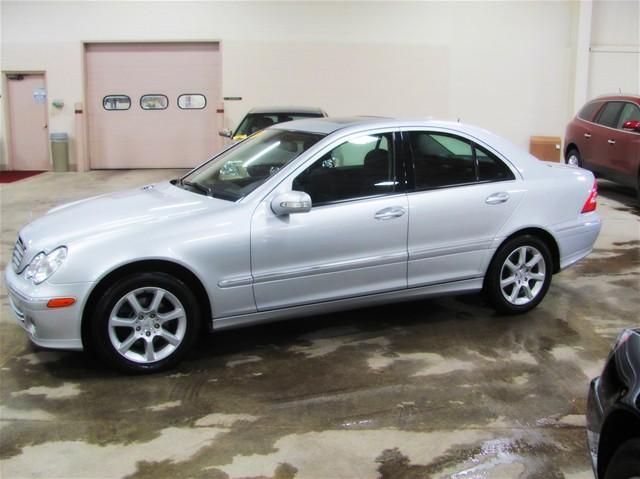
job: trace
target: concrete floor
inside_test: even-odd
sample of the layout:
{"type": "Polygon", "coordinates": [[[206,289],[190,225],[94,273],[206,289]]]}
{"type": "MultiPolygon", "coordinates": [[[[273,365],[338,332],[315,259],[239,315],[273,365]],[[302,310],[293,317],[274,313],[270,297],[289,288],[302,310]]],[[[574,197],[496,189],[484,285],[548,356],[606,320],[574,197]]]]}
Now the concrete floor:
{"type": "MultiPolygon", "coordinates": [[[[117,375],[81,353],[47,352],[32,348],[11,316],[4,286],[1,290],[0,351],[0,476],[5,477],[71,477],[322,478],[592,478],[585,442],[584,418],[588,380],[599,373],[612,342],[622,327],[640,323],[640,214],[631,193],[602,181],[599,208],[605,223],[594,254],[575,267],[555,276],[547,297],[535,311],[521,317],[498,317],[476,296],[414,302],[291,321],[221,333],[204,338],[198,350],[176,370],[146,378],[117,375]]],[[[86,174],[46,174],[1,187],[1,263],[5,265],[20,226],[53,206],[69,200],[176,176],[176,171],[99,171],[86,174]]]]}

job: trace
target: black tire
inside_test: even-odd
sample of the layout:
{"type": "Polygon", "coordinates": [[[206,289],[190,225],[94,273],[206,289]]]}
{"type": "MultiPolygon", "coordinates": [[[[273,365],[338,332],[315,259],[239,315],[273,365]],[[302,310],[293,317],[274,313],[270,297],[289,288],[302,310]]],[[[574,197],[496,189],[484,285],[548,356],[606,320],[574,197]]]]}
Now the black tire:
{"type": "Polygon", "coordinates": [[[570,164],[570,158],[575,157],[577,163],[572,166],[583,167],[581,156],[579,152],[576,148],[571,148],[567,153],[565,157],[565,164],[569,165],[570,164]]]}
{"type": "Polygon", "coordinates": [[[109,287],[98,301],[95,308],[89,336],[92,348],[101,360],[109,365],[127,373],[152,373],[167,369],[177,364],[192,348],[199,335],[201,324],[201,311],[196,296],[184,282],[166,273],[156,272],[146,272],[132,275],[120,280],[109,287]],[[110,322],[121,317],[132,324],[120,327],[110,322]],[[135,297],[140,315],[135,312],[131,302],[127,299],[132,293],[135,297]],[[121,341],[120,346],[124,348],[131,338],[133,341],[123,353],[119,352],[114,342],[121,341]],[[151,343],[150,349],[159,348],[157,359],[154,351],[147,356],[147,343],[151,343]],[[158,306],[153,310],[153,301],[157,292],[160,298],[158,306]],[[172,315],[177,315],[176,319],[166,319],[172,315]]]}
{"type": "Polygon", "coordinates": [[[640,438],[636,438],[627,441],[618,448],[611,459],[606,469],[604,479],[628,479],[640,477],[640,438]]]}
{"type": "Polygon", "coordinates": [[[553,265],[549,249],[545,242],[532,235],[526,234],[511,239],[501,246],[495,254],[488,269],[484,280],[483,291],[484,297],[491,306],[499,312],[505,314],[520,314],[525,313],[537,306],[547,293],[553,272],[553,265]],[[529,260],[514,272],[509,269],[506,264],[507,259],[519,254],[523,247],[525,251],[525,258],[529,260]],[[534,254],[541,254],[541,259],[532,267],[527,267],[527,263],[533,262],[534,254]],[[511,288],[507,284],[504,291],[500,281],[515,278],[511,288]],[[505,297],[507,293],[513,294],[516,287],[514,302],[523,304],[516,304],[505,297]],[[528,299],[527,290],[532,294],[532,298],[528,299]],[[528,277],[536,275],[536,279],[528,277]],[[538,277],[544,275],[543,279],[538,277]]]}

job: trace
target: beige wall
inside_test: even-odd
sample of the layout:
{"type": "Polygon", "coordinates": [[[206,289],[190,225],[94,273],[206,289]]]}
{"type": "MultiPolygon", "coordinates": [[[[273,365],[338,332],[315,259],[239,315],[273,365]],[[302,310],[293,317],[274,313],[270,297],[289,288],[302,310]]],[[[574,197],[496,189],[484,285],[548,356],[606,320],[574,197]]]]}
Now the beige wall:
{"type": "Polygon", "coordinates": [[[75,140],[73,103],[84,101],[83,68],[83,42],[221,40],[223,51],[223,95],[244,97],[242,102],[225,102],[227,126],[235,126],[247,109],[257,105],[296,104],[323,106],[331,115],[355,114],[429,116],[478,124],[501,134],[526,147],[530,135],[562,135],[566,122],[573,113],[576,4],[569,2],[422,2],[418,3],[318,2],[251,2],[22,2],[2,1],[2,71],[46,70],[49,100],[62,99],[66,105],[62,111],[51,111],[50,131],[65,131],[75,140]]]}

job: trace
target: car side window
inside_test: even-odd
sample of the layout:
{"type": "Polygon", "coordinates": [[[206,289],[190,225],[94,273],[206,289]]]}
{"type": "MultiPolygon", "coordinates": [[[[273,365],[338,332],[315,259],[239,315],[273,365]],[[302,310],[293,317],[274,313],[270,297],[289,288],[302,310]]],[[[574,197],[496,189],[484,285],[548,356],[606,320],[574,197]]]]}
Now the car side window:
{"type": "Polygon", "coordinates": [[[596,119],[596,123],[608,127],[615,128],[621,111],[624,105],[624,102],[608,102],[601,111],[596,119]]]}
{"type": "Polygon", "coordinates": [[[626,103],[623,108],[616,126],[616,128],[621,129],[624,123],[628,121],[640,121],[640,109],[637,105],[630,103],[626,103]]]}
{"type": "Polygon", "coordinates": [[[392,133],[365,135],[354,138],[327,152],[293,180],[293,189],[305,192],[310,195],[314,206],[335,202],[390,193],[395,190],[395,171],[392,133]]]}
{"type": "Polygon", "coordinates": [[[479,181],[501,181],[514,180],[515,178],[513,173],[507,165],[494,155],[483,148],[474,144],[475,155],[478,167],[478,177],[479,181]]]}
{"type": "Polygon", "coordinates": [[[471,142],[464,139],[447,134],[419,131],[410,131],[409,137],[414,168],[415,180],[415,187],[419,190],[472,183],[476,181],[476,170],[471,142]]]}

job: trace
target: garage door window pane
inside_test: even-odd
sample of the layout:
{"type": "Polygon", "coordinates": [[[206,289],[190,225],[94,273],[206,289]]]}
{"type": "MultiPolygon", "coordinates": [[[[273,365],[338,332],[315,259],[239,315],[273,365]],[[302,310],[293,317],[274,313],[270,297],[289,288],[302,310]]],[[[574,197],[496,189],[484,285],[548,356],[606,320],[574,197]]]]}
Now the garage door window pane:
{"type": "Polygon", "coordinates": [[[103,108],[107,110],[128,110],[131,105],[131,101],[129,96],[123,95],[108,95],[103,98],[103,108]]]}
{"type": "Polygon", "coordinates": [[[183,94],[178,97],[178,105],[180,109],[201,109],[205,108],[206,104],[206,99],[204,95],[198,94],[183,94]]]}
{"type": "Polygon", "coordinates": [[[168,98],[164,95],[152,94],[141,96],[140,102],[141,108],[145,110],[163,110],[167,108],[168,104],[168,98]]]}
{"type": "Polygon", "coordinates": [[[414,131],[409,133],[414,166],[416,189],[428,189],[472,183],[476,181],[476,171],[472,148],[470,143],[464,139],[448,135],[434,133],[414,131]]]}
{"type": "Polygon", "coordinates": [[[293,185],[294,190],[306,192],[310,195],[314,206],[335,202],[370,196],[375,196],[393,192],[395,188],[395,178],[392,133],[360,136],[344,143],[321,157],[294,180],[293,185]]]}

